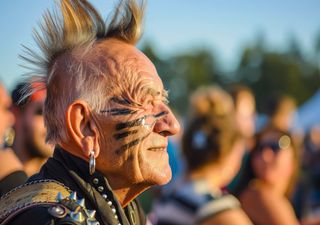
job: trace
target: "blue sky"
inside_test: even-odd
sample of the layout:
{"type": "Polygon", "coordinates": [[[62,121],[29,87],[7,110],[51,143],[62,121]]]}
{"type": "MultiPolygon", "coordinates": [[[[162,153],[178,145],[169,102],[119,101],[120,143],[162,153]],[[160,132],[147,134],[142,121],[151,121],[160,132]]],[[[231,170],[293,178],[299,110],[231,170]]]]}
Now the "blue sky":
{"type": "MultiPolygon", "coordinates": [[[[214,50],[219,61],[225,70],[232,70],[236,67],[241,48],[255,40],[258,33],[262,33],[266,36],[267,46],[271,49],[284,49],[291,35],[295,36],[307,53],[311,53],[315,36],[320,30],[320,0],[284,0],[280,1],[274,0],[244,0],[238,1],[216,0],[148,0],[144,36],[141,43],[147,40],[151,41],[163,57],[196,47],[206,47],[214,50]]],[[[0,1],[0,25],[1,29],[0,42],[0,78],[10,90],[20,78],[24,70],[17,65],[22,63],[18,58],[18,54],[22,53],[21,43],[33,47],[32,34],[32,28],[38,25],[45,8],[53,8],[54,0],[11,0],[9,1],[0,1]]],[[[116,2],[115,0],[91,0],[98,7],[104,16],[116,2]]]]}

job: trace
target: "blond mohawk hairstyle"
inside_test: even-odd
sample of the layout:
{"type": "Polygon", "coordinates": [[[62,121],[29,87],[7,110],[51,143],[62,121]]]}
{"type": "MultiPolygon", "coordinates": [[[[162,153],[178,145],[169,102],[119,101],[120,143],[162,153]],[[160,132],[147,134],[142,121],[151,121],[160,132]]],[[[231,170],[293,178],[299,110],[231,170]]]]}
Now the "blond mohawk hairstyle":
{"type": "MultiPolygon", "coordinates": [[[[144,0],[141,0],[139,5],[135,0],[120,0],[110,20],[105,22],[95,8],[86,0],[60,0],[59,8],[60,12],[55,11],[51,12],[47,11],[44,15],[43,21],[40,25],[40,30],[34,30],[34,39],[41,53],[24,46],[24,55],[20,56],[28,63],[25,67],[30,70],[28,76],[32,75],[32,79],[30,79],[30,85],[35,82],[44,84],[37,87],[47,88],[47,98],[45,104],[44,111],[45,123],[47,127],[47,141],[53,143],[66,138],[66,133],[64,130],[64,121],[63,112],[64,108],[72,99],[79,98],[86,96],[86,100],[93,105],[97,105],[97,103],[92,103],[88,89],[94,86],[98,92],[100,83],[97,81],[100,79],[92,74],[87,74],[83,68],[86,63],[75,59],[74,63],[76,72],[68,71],[64,76],[72,77],[75,87],[83,89],[80,94],[76,91],[66,90],[62,87],[57,87],[54,81],[56,74],[56,63],[61,55],[72,55],[73,50],[81,48],[84,54],[93,47],[96,42],[110,38],[115,38],[130,44],[135,45],[140,38],[142,31],[142,20],[144,13],[144,0]],[[60,92],[59,96],[56,92],[60,92]]],[[[26,92],[23,97],[24,99],[31,95],[33,92],[26,92]]],[[[100,87],[100,93],[105,87],[100,87]]],[[[94,98],[100,98],[96,93],[94,98]]]]}
{"type": "Polygon", "coordinates": [[[35,41],[40,48],[41,54],[39,54],[24,45],[26,55],[20,55],[23,59],[35,67],[28,67],[33,75],[48,76],[50,68],[57,57],[61,54],[77,47],[89,45],[93,42],[101,39],[116,38],[133,45],[137,43],[141,36],[142,30],[142,20],[144,13],[144,1],[139,5],[133,0],[121,0],[115,11],[110,23],[105,23],[101,16],[89,2],[85,0],[61,0],[60,6],[62,18],[55,12],[52,13],[47,11],[44,16],[44,21],[40,26],[40,32],[34,30],[34,37],[35,41]]]}

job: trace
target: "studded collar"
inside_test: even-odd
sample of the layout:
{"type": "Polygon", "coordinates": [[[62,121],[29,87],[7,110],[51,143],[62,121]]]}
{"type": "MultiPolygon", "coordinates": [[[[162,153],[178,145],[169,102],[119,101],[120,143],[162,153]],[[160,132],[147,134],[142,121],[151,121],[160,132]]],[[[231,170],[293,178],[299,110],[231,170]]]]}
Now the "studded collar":
{"type": "Polygon", "coordinates": [[[93,209],[97,211],[96,218],[101,224],[120,225],[118,224],[129,225],[137,224],[135,225],[145,224],[145,218],[142,210],[136,200],[132,201],[127,207],[123,209],[114,194],[106,178],[100,173],[96,171],[93,175],[90,175],[88,169],[88,163],[82,159],[72,155],[61,148],[56,148],[53,155],[41,169],[40,173],[30,178],[30,180],[45,179],[54,179],[64,184],[72,190],[77,192],[79,198],[84,198],[88,209],[93,209]]]}

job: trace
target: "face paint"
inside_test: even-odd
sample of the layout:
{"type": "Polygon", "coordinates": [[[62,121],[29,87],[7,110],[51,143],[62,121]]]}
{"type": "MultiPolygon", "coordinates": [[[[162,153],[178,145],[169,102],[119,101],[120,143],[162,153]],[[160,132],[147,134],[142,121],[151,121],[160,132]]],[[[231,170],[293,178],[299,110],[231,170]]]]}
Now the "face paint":
{"type": "Polygon", "coordinates": [[[133,131],[129,131],[115,134],[114,137],[116,140],[120,140],[121,139],[129,136],[133,134],[135,134],[139,131],[137,130],[131,130],[133,131]]]}
{"type": "Polygon", "coordinates": [[[116,150],[116,154],[120,155],[125,151],[132,147],[133,147],[137,145],[147,137],[149,136],[149,134],[141,138],[136,139],[130,142],[129,143],[122,146],[120,148],[116,150]]]}
{"type": "Polygon", "coordinates": [[[131,128],[137,126],[142,126],[148,129],[148,130],[152,130],[151,129],[158,119],[159,119],[168,114],[168,112],[163,111],[159,113],[154,115],[146,115],[140,118],[136,119],[132,121],[122,123],[118,123],[116,126],[116,130],[118,131],[124,129],[131,128]]]}
{"type": "Polygon", "coordinates": [[[99,46],[99,51],[106,52],[106,56],[111,56],[110,51],[115,51],[114,53],[119,55],[114,57],[116,65],[112,64],[108,57],[105,64],[110,65],[110,69],[115,69],[115,79],[111,76],[107,76],[110,81],[114,81],[113,87],[106,81],[106,96],[103,100],[106,107],[103,112],[98,111],[96,119],[99,131],[99,141],[101,153],[97,159],[97,168],[104,174],[106,174],[111,185],[115,184],[116,188],[123,187],[130,187],[134,184],[143,187],[156,184],[164,184],[168,182],[171,176],[171,171],[167,152],[168,136],[172,135],[178,132],[179,126],[166,101],[167,94],[154,66],[147,57],[133,46],[121,42],[112,46],[106,44],[103,40],[99,46]]]}
{"type": "Polygon", "coordinates": [[[141,125],[143,125],[143,124],[145,120],[145,116],[142,117],[128,122],[118,123],[116,126],[116,130],[118,131],[123,129],[130,128],[141,125]]]}
{"type": "Polygon", "coordinates": [[[134,114],[138,111],[129,109],[121,108],[113,108],[115,109],[106,110],[102,110],[99,112],[104,113],[111,113],[109,114],[113,116],[122,115],[127,115],[134,114]]]}
{"type": "MultiPolygon", "coordinates": [[[[154,115],[145,115],[145,116],[135,120],[124,123],[118,124],[117,125],[118,130],[129,128],[133,126],[142,126],[149,132],[144,136],[136,139],[128,143],[123,145],[118,149],[116,151],[117,154],[121,154],[128,149],[137,145],[146,138],[152,133],[152,129],[157,120],[158,120],[169,113],[164,111],[154,115]],[[149,123],[146,122],[148,117],[150,119],[149,123]]],[[[120,140],[121,139],[138,133],[138,130],[132,130],[134,131],[130,131],[116,134],[114,136],[116,140],[120,140]]]]}

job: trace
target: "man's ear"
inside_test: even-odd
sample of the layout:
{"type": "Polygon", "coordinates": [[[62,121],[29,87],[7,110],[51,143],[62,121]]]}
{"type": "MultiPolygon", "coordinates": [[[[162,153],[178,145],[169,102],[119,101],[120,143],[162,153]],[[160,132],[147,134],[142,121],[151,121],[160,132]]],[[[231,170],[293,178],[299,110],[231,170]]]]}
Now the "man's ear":
{"type": "Polygon", "coordinates": [[[66,124],[68,134],[71,140],[73,146],[82,150],[80,154],[86,158],[90,157],[89,156],[91,151],[94,151],[96,158],[98,155],[100,150],[98,142],[99,140],[99,133],[96,125],[94,120],[93,120],[89,106],[86,102],[81,100],[78,100],[69,105],[66,114],[66,124]]]}

